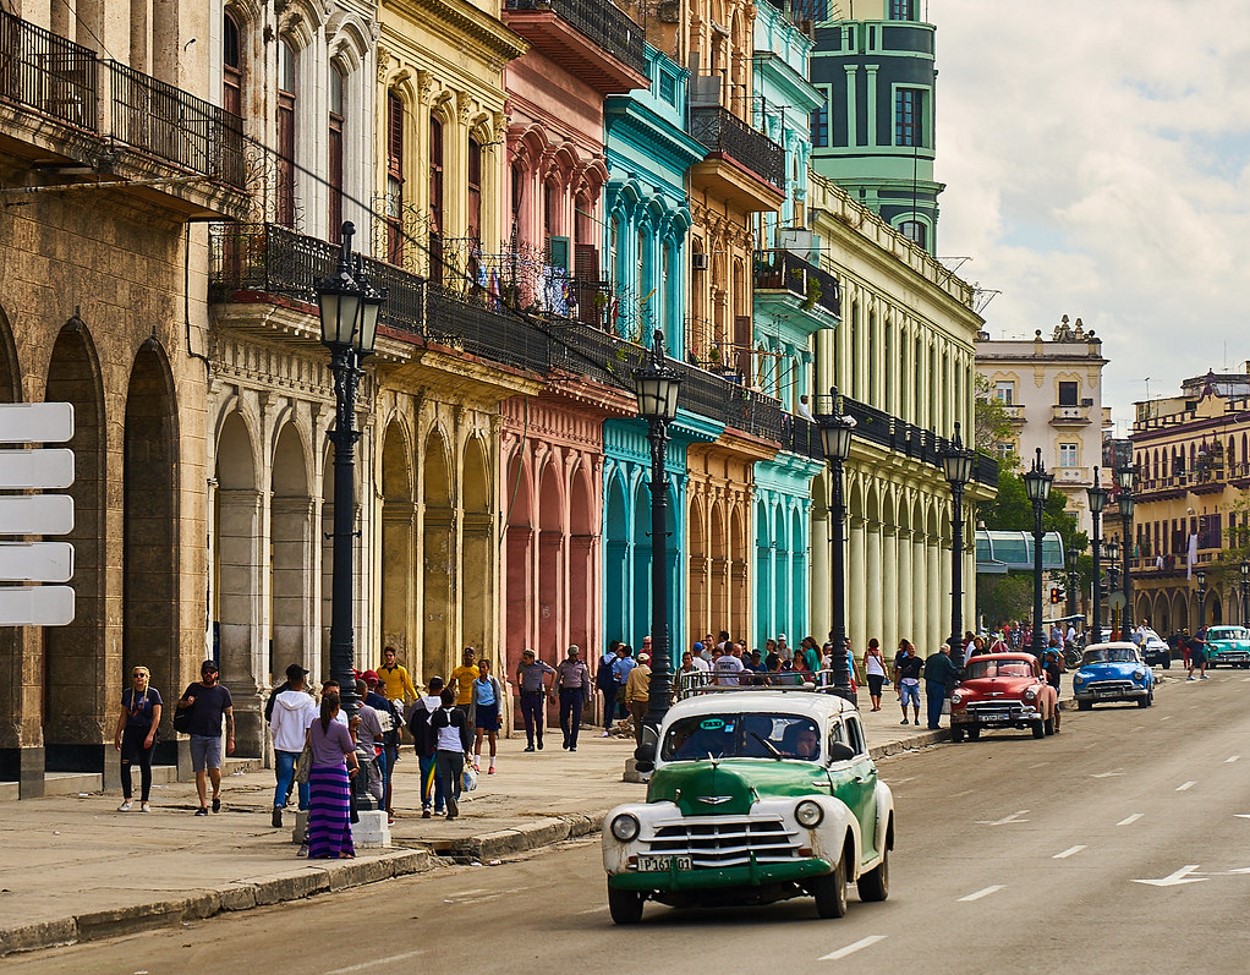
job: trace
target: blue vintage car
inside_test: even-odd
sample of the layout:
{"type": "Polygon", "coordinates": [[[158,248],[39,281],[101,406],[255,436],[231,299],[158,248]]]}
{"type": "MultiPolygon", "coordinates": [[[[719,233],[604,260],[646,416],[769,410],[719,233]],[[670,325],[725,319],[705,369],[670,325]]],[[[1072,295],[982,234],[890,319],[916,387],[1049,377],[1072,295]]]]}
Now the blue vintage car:
{"type": "Polygon", "coordinates": [[[1145,663],[1137,646],[1128,641],[1097,644],[1085,648],[1080,667],[1073,678],[1073,691],[1080,711],[1090,710],[1094,703],[1116,701],[1136,701],[1140,707],[1149,707],[1153,702],[1155,679],[1151,668],[1145,663]]]}
{"type": "Polygon", "coordinates": [[[1208,666],[1214,668],[1220,665],[1226,665],[1250,669],[1250,632],[1244,626],[1234,625],[1212,625],[1207,628],[1205,638],[1207,645],[1206,651],[1208,666]]]}

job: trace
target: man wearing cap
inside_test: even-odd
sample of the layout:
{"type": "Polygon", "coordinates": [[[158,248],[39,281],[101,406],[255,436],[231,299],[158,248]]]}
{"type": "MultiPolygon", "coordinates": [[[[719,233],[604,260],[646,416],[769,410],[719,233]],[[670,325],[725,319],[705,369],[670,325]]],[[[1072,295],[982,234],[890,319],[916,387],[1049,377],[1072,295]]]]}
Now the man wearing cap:
{"type": "Polygon", "coordinates": [[[520,707],[525,724],[527,741],[526,752],[533,752],[535,748],[535,734],[538,750],[544,749],[543,731],[545,704],[553,696],[545,677],[549,674],[554,677],[556,670],[546,663],[537,659],[533,650],[524,649],[515,674],[516,684],[519,690],[520,707]]]}
{"type": "Polygon", "coordinates": [[[363,703],[377,712],[382,729],[382,752],[377,758],[377,766],[384,785],[384,805],[388,815],[388,822],[394,824],[391,783],[399,751],[399,730],[402,718],[394,703],[379,692],[381,681],[380,674],[368,669],[361,676],[368,690],[362,699],[363,703]]]}
{"type": "Polygon", "coordinates": [[[642,741],[643,722],[649,706],[649,682],[651,671],[649,666],[650,654],[643,652],[638,656],[636,665],[629,672],[625,686],[625,703],[630,714],[633,719],[636,744],[641,747],[642,741]]]}
{"type": "Polygon", "coordinates": [[[226,755],[232,755],[235,749],[234,720],[231,695],[227,689],[219,683],[219,667],[213,660],[206,660],[201,664],[201,681],[190,684],[177,703],[177,710],[191,709],[189,729],[191,757],[200,805],[195,815],[208,816],[208,781],[212,782],[212,811],[217,814],[221,808],[221,741],[223,716],[226,724],[226,755]]]}
{"type": "MultiPolygon", "coordinates": [[[[307,689],[306,680],[308,671],[295,662],[286,668],[286,688],[274,697],[270,725],[275,752],[276,785],[272,816],[272,827],[282,828],[282,812],[289,799],[296,766],[304,745],[306,729],[317,712],[316,702],[307,689]]],[[[309,784],[301,783],[298,787],[298,809],[307,810],[309,802],[309,784]]]]}
{"type": "Polygon", "coordinates": [[[564,739],[563,748],[572,751],[576,751],[583,708],[589,703],[591,684],[589,669],[580,656],[580,647],[572,644],[568,649],[566,659],[557,666],[554,685],[558,692],[560,711],[560,721],[564,739]]]}

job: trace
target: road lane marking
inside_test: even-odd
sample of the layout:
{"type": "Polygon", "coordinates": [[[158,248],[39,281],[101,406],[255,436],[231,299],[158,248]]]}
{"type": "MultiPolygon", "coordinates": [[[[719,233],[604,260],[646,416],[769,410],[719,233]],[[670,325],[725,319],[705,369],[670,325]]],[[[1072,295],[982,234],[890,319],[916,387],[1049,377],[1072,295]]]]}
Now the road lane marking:
{"type": "Polygon", "coordinates": [[[1042,761],[1029,766],[1030,769],[1036,769],[1044,767],[1050,764],[1049,761],[1042,761]]]}
{"type": "Polygon", "coordinates": [[[1196,783],[1196,781],[1188,781],[1177,787],[1175,791],[1187,791],[1193,787],[1196,783]]]}
{"type": "Polygon", "coordinates": [[[1170,715],[1165,715],[1160,718],[1161,721],[1172,720],[1170,719],[1174,716],[1170,715]]]}
{"type": "Polygon", "coordinates": [[[1245,677],[1247,678],[1242,678],[1241,682],[1250,682],[1250,677],[1245,677]]]}
{"type": "Polygon", "coordinates": [[[887,936],[875,935],[863,938],[858,941],[820,957],[818,960],[840,960],[852,954],[886,939],[887,936]]]}
{"type": "Polygon", "coordinates": [[[1053,856],[1052,859],[1066,859],[1088,848],[1086,845],[1076,845],[1065,850],[1053,856]]]}
{"type": "Polygon", "coordinates": [[[601,913],[607,909],[606,905],[602,905],[597,907],[576,912],[576,916],[580,916],[585,915],[601,913]]]}
{"type": "Polygon", "coordinates": [[[1238,818],[1243,818],[1250,819],[1250,814],[1236,814],[1234,815],[1238,818]]]}
{"type": "Polygon", "coordinates": [[[361,972],[368,969],[416,957],[424,953],[424,948],[388,957],[364,962],[350,966],[329,971],[325,975],[351,975],[351,973],[361,972]]]}
{"type": "Polygon", "coordinates": [[[1028,814],[1029,810],[1021,810],[1001,819],[993,821],[978,821],[977,824],[982,825],[998,826],[1022,822],[1028,822],[1028,820],[1023,820],[1018,817],[1028,814]]]}
{"type": "Polygon", "coordinates": [[[1101,773],[1092,774],[1091,777],[1102,779],[1111,777],[1122,776],[1126,773],[1120,770],[1101,773]]]}
{"type": "Polygon", "coordinates": [[[1233,755],[1228,758],[1225,761],[1226,764],[1230,764],[1235,762],[1239,760],[1240,756],[1238,755],[1233,755]]]}
{"type": "Polygon", "coordinates": [[[1125,826],[1130,825],[1142,818],[1144,814],[1138,813],[1134,813],[1117,823],[1116,826],[1125,826]]]}
{"type": "Polygon", "coordinates": [[[1005,889],[1005,885],[992,885],[958,899],[959,902],[972,902],[980,899],[1005,889]]]}
{"type": "Polygon", "coordinates": [[[1175,871],[1166,877],[1158,879],[1136,879],[1131,882],[1160,887],[1165,887],[1206,881],[1207,877],[1189,877],[1188,875],[1197,870],[1199,865],[1187,865],[1175,871]]]}

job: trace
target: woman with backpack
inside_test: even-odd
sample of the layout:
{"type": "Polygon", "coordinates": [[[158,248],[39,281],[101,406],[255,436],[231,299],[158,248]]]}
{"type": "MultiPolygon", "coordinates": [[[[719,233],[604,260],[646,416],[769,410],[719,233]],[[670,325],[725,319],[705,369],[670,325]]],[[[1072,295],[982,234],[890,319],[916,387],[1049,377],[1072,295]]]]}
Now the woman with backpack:
{"type": "Polygon", "coordinates": [[[409,718],[409,729],[413,738],[415,751],[418,758],[421,787],[422,818],[431,818],[431,808],[434,814],[443,815],[445,808],[445,792],[442,780],[437,774],[436,768],[437,746],[436,734],[431,725],[432,716],[442,706],[441,695],[445,684],[441,677],[435,676],[429,679],[427,694],[418,698],[413,705],[409,718]]]}
{"type": "Polygon", "coordinates": [[[440,694],[440,708],[428,719],[435,736],[437,777],[446,799],[448,821],[454,820],[459,815],[459,800],[462,788],[462,777],[466,761],[471,759],[471,738],[467,719],[463,711],[455,707],[456,693],[445,687],[440,694]]]}

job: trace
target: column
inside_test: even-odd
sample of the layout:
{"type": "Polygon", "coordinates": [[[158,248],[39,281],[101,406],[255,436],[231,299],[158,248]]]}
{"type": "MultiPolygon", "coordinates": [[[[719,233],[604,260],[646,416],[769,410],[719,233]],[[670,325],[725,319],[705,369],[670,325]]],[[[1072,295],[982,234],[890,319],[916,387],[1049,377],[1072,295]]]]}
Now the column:
{"type": "Polygon", "coordinates": [[[882,545],[881,526],[878,521],[868,525],[867,538],[866,588],[866,636],[862,642],[854,644],[857,654],[861,654],[867,643],[867,637],[875,637],[880,641],[883,629],[882,596],[882,545]]]}
{"type": "Polygon", "coordinates": [[[897,526],[890,524],[883,524],[881,529],[882,539],[882,630],[878,637],[884,650],[888,653],[889,649],[896,646],[899,638],[898,608],[899,604],[898,579],[898,549],[897,526]]]}
{"type": "Polygon", "coordinates": [[[849,553],[846,564],[847,598],[846,610],[847,634],[857,652],[865,645],[867,620],[865,575],[866,559],[866,520],[859,516],[848,516],[849,553]]]}
{"type": "Polygon", "coordinates": [[[943,613],[940,595],[942,574],[939,544],[937,538],[930,538],[925,545],[925,555],[927,566],[927,582],[926,591],[928,602],[928,625],[926,631],[928,639],[926,651],[931,653],[942,642],[943,632],[942,620],[948,615],[943,613]]]}
{"type": "MultiPolygon", "coordinates": [[[[831,571],[828,512],[826,505],[822,502],[818,507],[814,507],[811,513],[809,556],[810,568],[810,601],[809,624],[812,633],[819,643],[823,644],[831,627],[831,571]]],[[[826,486],[826,481],[822,479],[815,482],[817,491],[826,486]]]]}
{"type": "Polygon", "coordinates": [[[900,528],[896,542],[898,591],[897,614],[898,639],[905,638],[914,641],[915,624],[914,619],[914,587],[912,555],[910,530],[900,528]]]}

